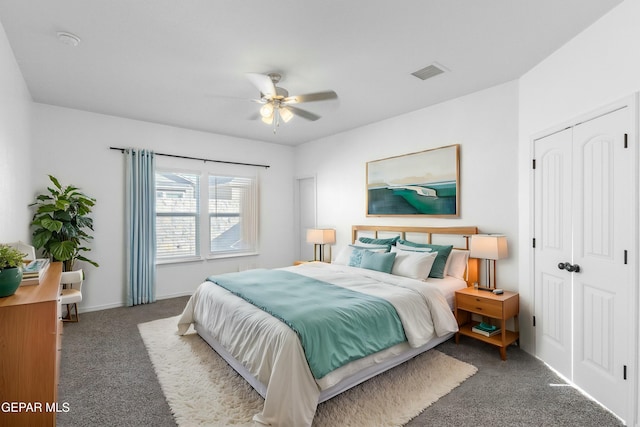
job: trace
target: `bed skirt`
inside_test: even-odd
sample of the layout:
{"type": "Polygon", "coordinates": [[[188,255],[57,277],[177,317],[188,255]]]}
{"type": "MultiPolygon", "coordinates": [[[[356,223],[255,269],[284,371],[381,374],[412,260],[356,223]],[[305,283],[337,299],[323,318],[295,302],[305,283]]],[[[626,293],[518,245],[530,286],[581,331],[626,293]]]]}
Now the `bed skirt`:
{"type": "MultiPolygon", "coordinates": [[[[382,359],[356,372],[346,376],[336,383],[321,391],[318,401],[318,404],[328,400],[349,389],[354,387],[371,378],[399,365],[412,358],[433,348],[451,338],[455,334],[451,333],[440,337],[436,337],[422,346],[417,348],[412,348],[406,344],[401,344],[368,357],[371,358],[382,359]],[[403,352],[396,354],[399,351],[403,352]]],[[[195,322],[194,326],[197,333],[241,376],[264,398],[267,390],[267,386],[257,379],[203,328],[195,322]]]]}

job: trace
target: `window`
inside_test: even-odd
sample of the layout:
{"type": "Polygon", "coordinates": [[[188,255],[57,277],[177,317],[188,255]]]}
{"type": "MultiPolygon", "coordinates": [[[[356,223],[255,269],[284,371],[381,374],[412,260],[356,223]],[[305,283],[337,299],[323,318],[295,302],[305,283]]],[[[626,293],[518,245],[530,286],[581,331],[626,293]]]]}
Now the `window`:
{"type": "Polygon", "coordinates": [[[157,258],[162,259],[192,257],[199,256],[199,220],[200,176],[191,173],[156,172],[156,226],[157,258]]]}
{"type": "Polygon", "coordinates": [[[169,171],[156,171],[157,213],[157,260],[167,261],[198,257],[204,254],[209,257],[232,256],[255,254],[257,250],[258,219],[257,200],[257,178],[199,173],[188,173],[169,171]],[[199,182],[207,182],[209,186],[201,186],[199,182]]]}
{"type": "Polygon", "coordinates": [[[254,185],[255,180],[251,178],[209,175],[209,222],[210,254],[218,254],[240,252],[256,252],[256,234],[257,228],[256,201],[254,185]]]}

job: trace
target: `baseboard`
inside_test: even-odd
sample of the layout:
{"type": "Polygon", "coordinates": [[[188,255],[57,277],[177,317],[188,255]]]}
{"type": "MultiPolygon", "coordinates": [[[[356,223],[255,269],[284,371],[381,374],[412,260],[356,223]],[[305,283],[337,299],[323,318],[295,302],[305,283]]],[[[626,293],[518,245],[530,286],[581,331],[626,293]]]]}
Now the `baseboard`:
{"type": "MultiPolygon", "coordinates": [[[[79,306],[80,313],[92,312],[116,308],[125,307],[127,302],[123,301],[124,302],[93,306],[79,306]]],[[[156,300],[162,300],[176,298],[178,297],[191,296],[193,292],[184,291],[173,294],[171,294],[156,296],[156,300]]]]}

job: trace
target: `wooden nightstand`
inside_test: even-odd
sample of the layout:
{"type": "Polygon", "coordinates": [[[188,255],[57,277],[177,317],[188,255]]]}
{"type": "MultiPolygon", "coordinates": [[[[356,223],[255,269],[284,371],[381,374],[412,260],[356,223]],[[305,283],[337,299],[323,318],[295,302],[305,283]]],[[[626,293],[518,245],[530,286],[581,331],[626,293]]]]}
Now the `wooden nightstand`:
{"type": "Polygon", "coordinates": [[[506,347],[519,339],[518,315],[519,311],[519,293],[505,291],[500,295],[496,295],[491,292],[470,288],[466,288],[455,292],[455,314],[459,327],[459,331],[456,335],[456,343],[458,343],[460,335],[468,336],[499,347],[501,359],[506,360],[506,347]],[[480,322],[471,320],[472,314],[476,314],[486,318],[499,320],[501,333],[488,337],[472,331],[472,327],[480,322]],[[506,320],[514,318],[515,331],[506,330],[506,320]]]}

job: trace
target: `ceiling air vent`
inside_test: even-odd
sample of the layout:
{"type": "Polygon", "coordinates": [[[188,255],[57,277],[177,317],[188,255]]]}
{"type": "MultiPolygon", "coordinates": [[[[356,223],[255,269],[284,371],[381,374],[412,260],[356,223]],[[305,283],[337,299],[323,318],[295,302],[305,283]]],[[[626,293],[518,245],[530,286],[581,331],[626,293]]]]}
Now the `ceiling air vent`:
{"type": "Polygon", "coordinates": [[[438,64],[438,65],[433,64],[412,73],[410,73],[414,76],[422,80],[425,80],[443,73],[445,72],[446,68],[438,64]]]}

